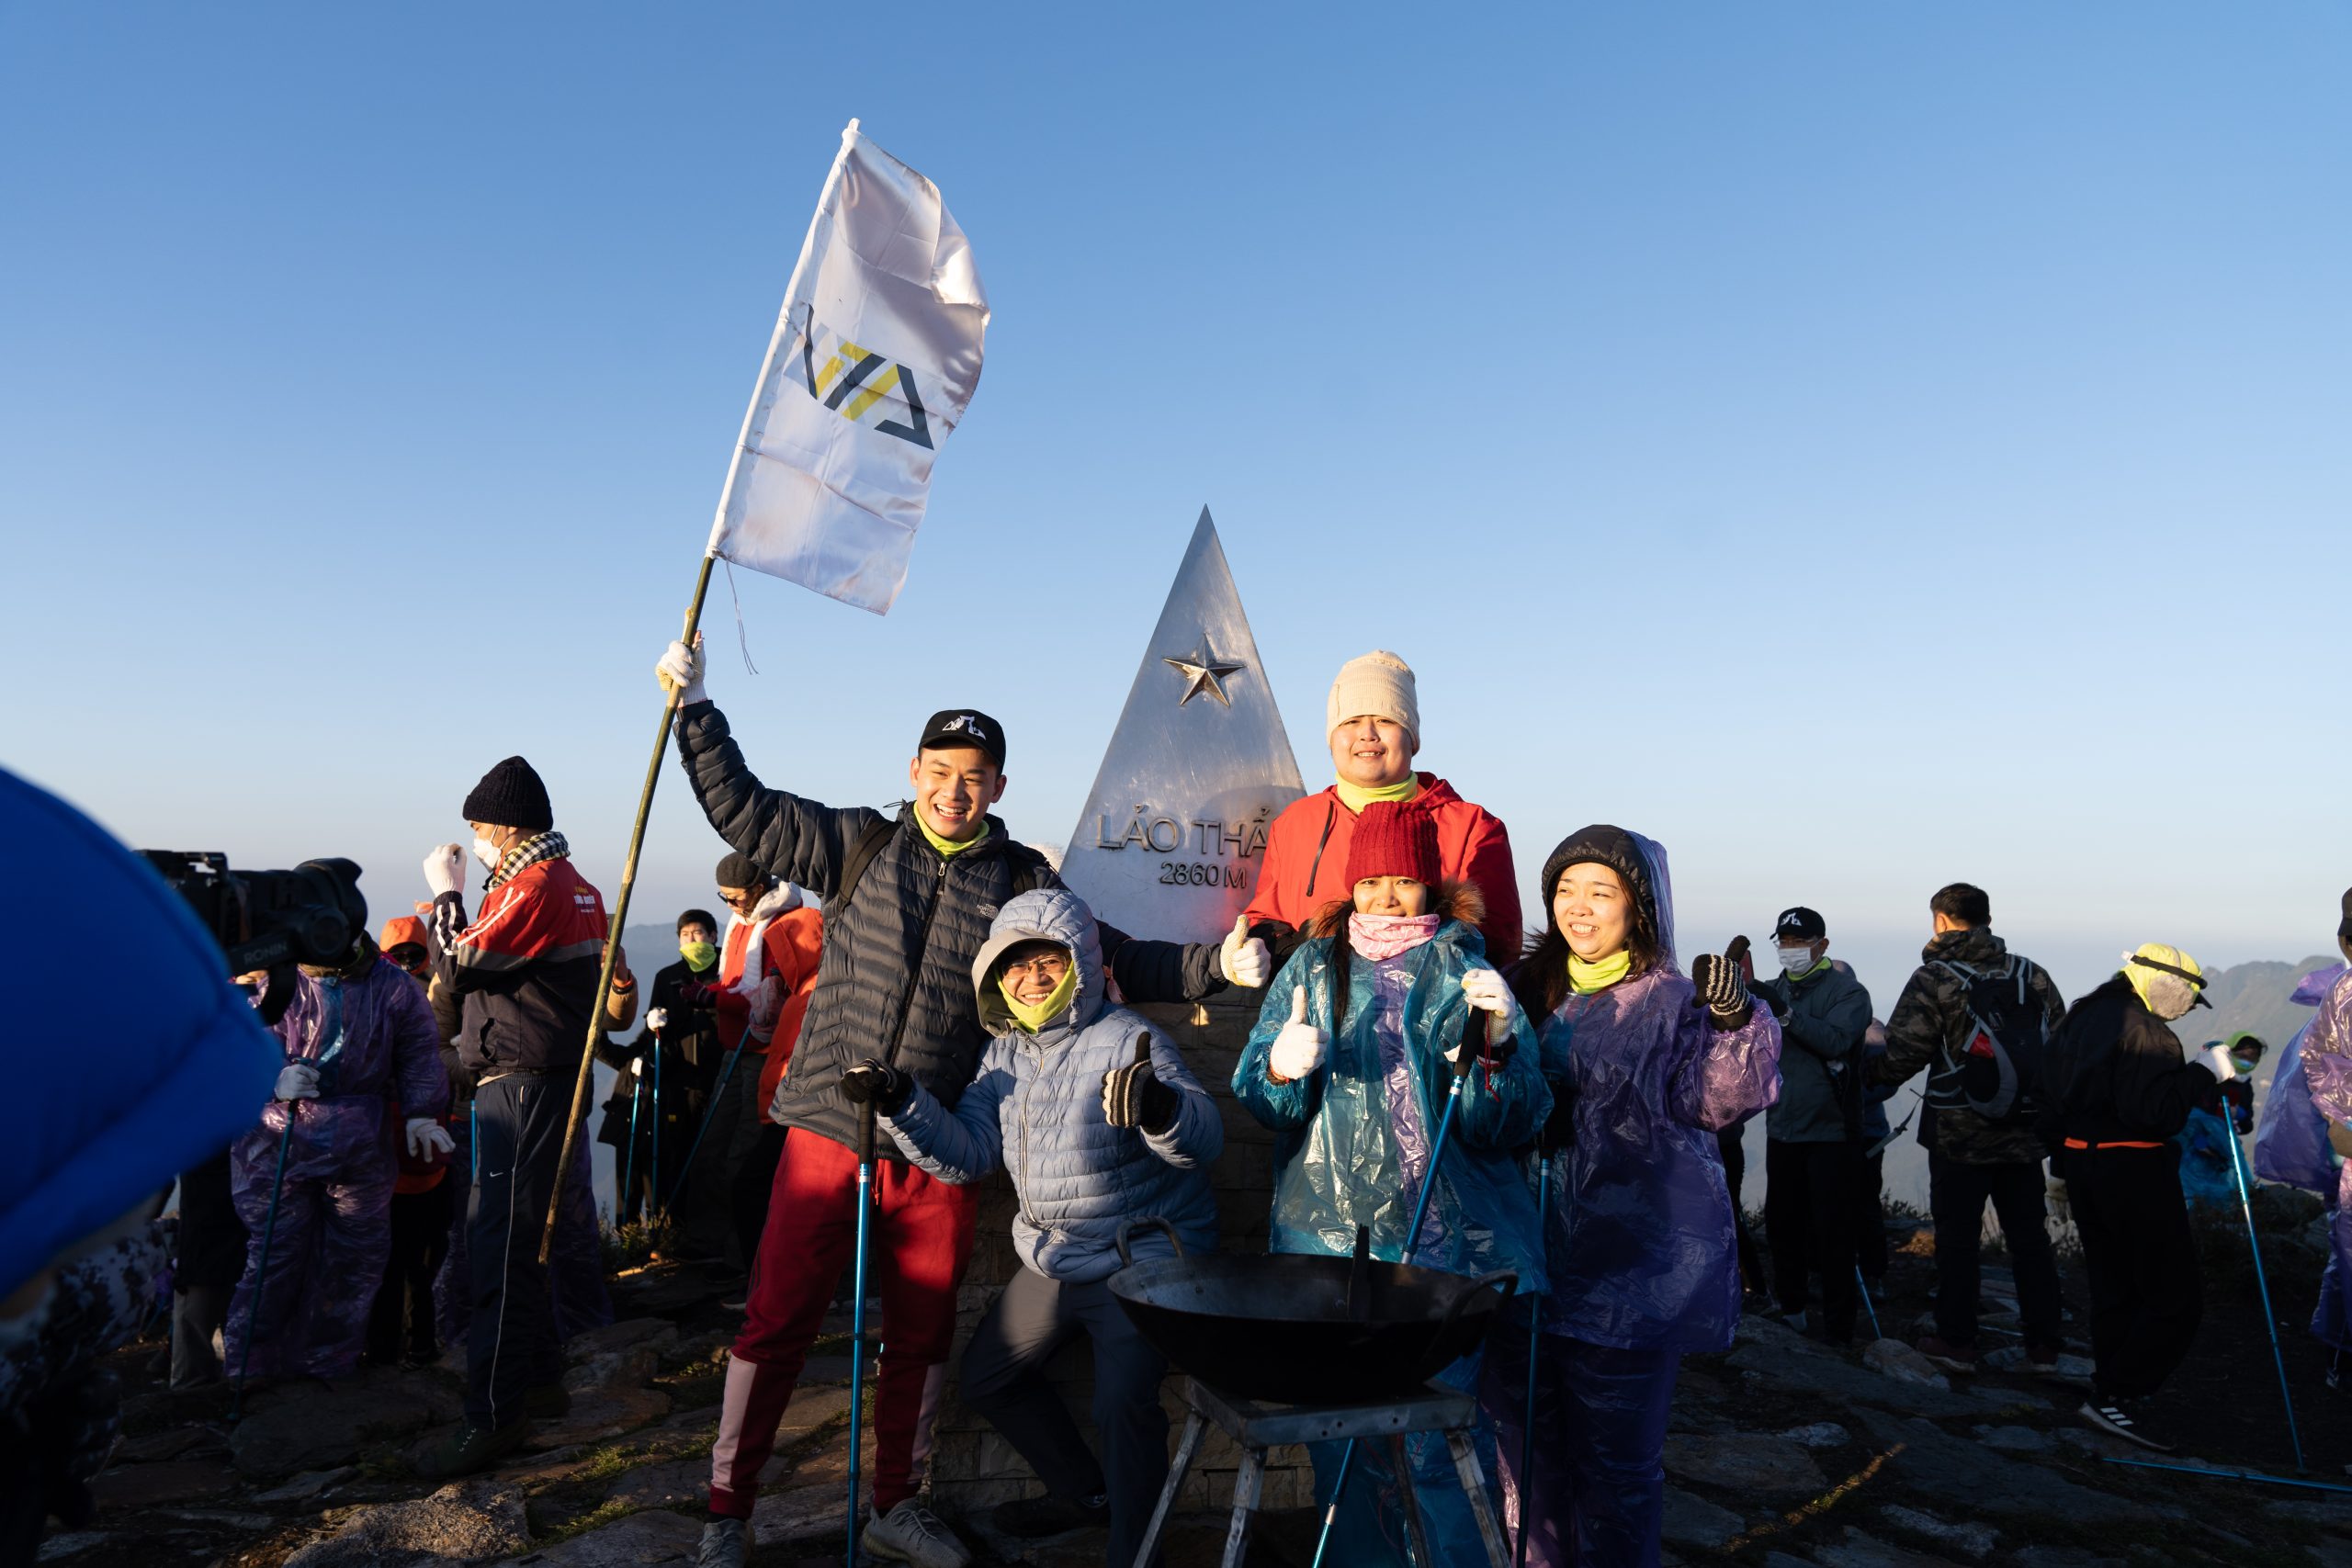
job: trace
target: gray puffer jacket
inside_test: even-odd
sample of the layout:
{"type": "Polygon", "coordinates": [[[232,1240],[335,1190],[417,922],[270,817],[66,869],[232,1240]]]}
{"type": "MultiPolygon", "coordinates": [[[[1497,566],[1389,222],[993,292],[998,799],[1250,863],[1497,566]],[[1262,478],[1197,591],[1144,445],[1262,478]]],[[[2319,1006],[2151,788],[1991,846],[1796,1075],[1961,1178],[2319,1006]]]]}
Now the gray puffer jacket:
{"type": "MultiPolygon", "coordinates": [[[[707,702],[684,707],[677,724],[680,755],[697,801],[718,835],[773,874],[798,884],[823,901],[824,938],[818,976],[791,1061],[770,1106],[770,1119],[854,1147],[858,1117],[839,1089],[842,1072],[866,1055],[880,1055],[951,1105],[969,1082],[989,1038],[975,1007],[969,967],[1000,909],[1021,890],[1061,886],[1041,853],[1012,840],[1003,823],[991,816],[984,841],[947,857],[932,847],[908,807],[892,819],[871,808],[833,808],[764,785],[749,769],[720,711],[707,702]],[[844,904],[841,886],[862,840],[878,827],[889,829],[844,904]]],[[[1216,943],[1183,944],[1134,939],[1105,930],[1101,940],[1124,996],[1139,1003],[1197,999],[1223,988],[1216,943]]]]}
{"type": "MultiPolygon", "coordinates": [[[[995,1035],[971,1084],[951,1111],[920,1085],[896,1114],[878,1121],[910,1161],[933,1175],[957,1183],[979,1179],[1001,1165],[1011,1172],[1018,1201],[1012,1239],[1024,1264],[1048,1279],[1073,1283],[1100,1280],[1121,1267],[1114,1242],[1123,1222],[1161,1216],[1177,1228],[1187,1252],[1209,1252],[1216,1246],[1218,1215],[1206,1168],[1222,1148],[1222,1118],[1175,1048],[1136,1014],[1105,1003],[1102,964],[1093,916],[1077,895],[1059,888],[1022,894],[1005,906],[970,971],[982,1019],[995,1035]],[[1015,1023],[990,971],[1008,949],[1031,941],[1048,941],[1073,953],[1079,979],[1069,1007],[1032,1036],[1015,1023]],[[1114,1128],[1103,1117],[1104,1075],[1135,1062],[1137,1039],[1148,1038],[1156,1076],[1182,1098],[1178,1115],[1164,1132],[1114,1128]]],[[[1170,1255],[1164,1234],[1140,1232],[1131,1245],[1137,1257],[1170,1255]]]]}
{"type": "Polygon", "coordinates": [[[1781,1027],[1781,1096],[1767,1113],[1767,1139],[1792,1143],[1858,1142],[1863,1135],[1864,1041],[1871,1021],[1871,999],[1849,965],[1834,959],[1793,983],[1785,973],[1751,988],[1769,1002],[1781,1027]]]}

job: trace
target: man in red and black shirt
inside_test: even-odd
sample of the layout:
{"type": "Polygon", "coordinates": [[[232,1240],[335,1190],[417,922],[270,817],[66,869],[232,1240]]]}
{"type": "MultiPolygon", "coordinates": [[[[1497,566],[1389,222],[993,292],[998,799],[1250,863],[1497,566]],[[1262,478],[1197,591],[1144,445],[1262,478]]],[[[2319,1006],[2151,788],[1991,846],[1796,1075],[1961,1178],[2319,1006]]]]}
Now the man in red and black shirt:
{"type": "Polygon", "coordinates": [[[469,924],[460,890],[465,851],[451,843],[427,855],[424,870],[434,893],[435,974],[461,1002],[462,1019],[456,1043],[461,1066],[476,1074],[477,1179],[470,1196],[467,1231],[474,1312],[468,1330],[469,1383],[463,1426],[422,1468],[432,1476],[485,1469],[521,1442],[531,1414],[562,1409],[560,1344],[538,1248],[558,1173],[567,1112],[594,1002],[608,921],[600,894],[573,867],[539,775],[518,755],[497,763],[466,798],[463,812],[474,832],[473,852],[491,871],[479,915],[469,924]]]}

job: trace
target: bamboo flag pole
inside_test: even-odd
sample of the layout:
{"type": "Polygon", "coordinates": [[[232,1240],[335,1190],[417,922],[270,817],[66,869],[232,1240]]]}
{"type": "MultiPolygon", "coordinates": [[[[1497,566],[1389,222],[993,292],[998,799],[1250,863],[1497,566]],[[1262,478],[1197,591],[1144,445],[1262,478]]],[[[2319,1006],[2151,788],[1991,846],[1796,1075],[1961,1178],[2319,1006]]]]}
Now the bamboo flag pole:
{"type": "MultiPolygon", "coordinates": [[[[617,895],[610,915],[600,975],[537,1256],[540,1266],[548,1266],[571,1163],[585,1114],[598,1048],[605,1032],[605,1020],[650,808],[668,742],[680,705],[681,691],[672,690],[664,705],[654,748],[640,795],[617,895]]],[[[686,617],[682,640],[693,647],[716,556],[707,553],[703,558],[686,617]]]]}

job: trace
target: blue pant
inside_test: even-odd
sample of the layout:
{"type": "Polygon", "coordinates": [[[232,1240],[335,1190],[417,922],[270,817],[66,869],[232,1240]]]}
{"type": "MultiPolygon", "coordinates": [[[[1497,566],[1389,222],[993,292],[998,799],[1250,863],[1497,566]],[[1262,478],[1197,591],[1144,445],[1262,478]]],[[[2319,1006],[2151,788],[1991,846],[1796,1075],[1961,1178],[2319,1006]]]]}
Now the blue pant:
{"type": "Polygon", "coordinates": [[[560,1345],[545,1269],[538,1262],[539,1247],[558,1171],[571,1084],[552,1077],[515,1074],[483,1083],[475,1097],[479,1169],[469,1198],[467,1238],[471,1282],[471,1312],[468,1330],[469,1387],[465,1409],[469,1425],[499,1428],[523,1418],[526,1391],[560,1381],[560,1345]]]}
{"type": "Polygon", "coordinates": [[[1523,1327],[1499,1323],[1488,1334],[1480,1388],[1481,1403],[1492,1419],[1502,1468],[1506,1510],[1513,1529],[1528,1529],[1527,1562],[1544,1568],[1657,1568],[1660,1555],[1664,1482],[1662,1450],[1680,1352],[1671,1348],[1614,1348],[1548,1333],[1540,1336],[1532,1477],[1518,1475],[1526,1410],[1528,1334],[1523,1327]]]}

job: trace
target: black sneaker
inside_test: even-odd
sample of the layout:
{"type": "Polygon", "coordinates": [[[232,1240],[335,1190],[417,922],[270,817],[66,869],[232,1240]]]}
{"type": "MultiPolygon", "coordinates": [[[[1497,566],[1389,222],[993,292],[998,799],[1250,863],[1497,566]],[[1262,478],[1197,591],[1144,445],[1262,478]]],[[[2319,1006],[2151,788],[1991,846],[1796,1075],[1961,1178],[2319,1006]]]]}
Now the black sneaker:
{"type": "Polygon", "coordinates": [[[417,1474],[427,1479],[441,1479],[468,1474],[485,1470],[519,1447],[530,1429],[528,1420],[517,1420],[502,1428],[491,1429],[464,1424],[446,1440],[435,1446],[416,1465],[417,1474]]]}
{"type": "Polygon", "coordinates": [[[1110,1515],[1105,1495],[1078,1501],[1050,1495],[1016,1499],[999,1505],[991,1514],[991,1524],[998,1532],[1020,1540],[1038,1540],[1088,1528],[1108,1526],[1110,1515]]]}
{"type": "Polygon", "coordinates": [[[2126,1402],[2095,1395],[2079,1407],[2078,1413],[2095,1428],[2157,1452],[2173,1452],[2175,1446],[2158,1439],[2141,1427],[2126,1402]]]}

